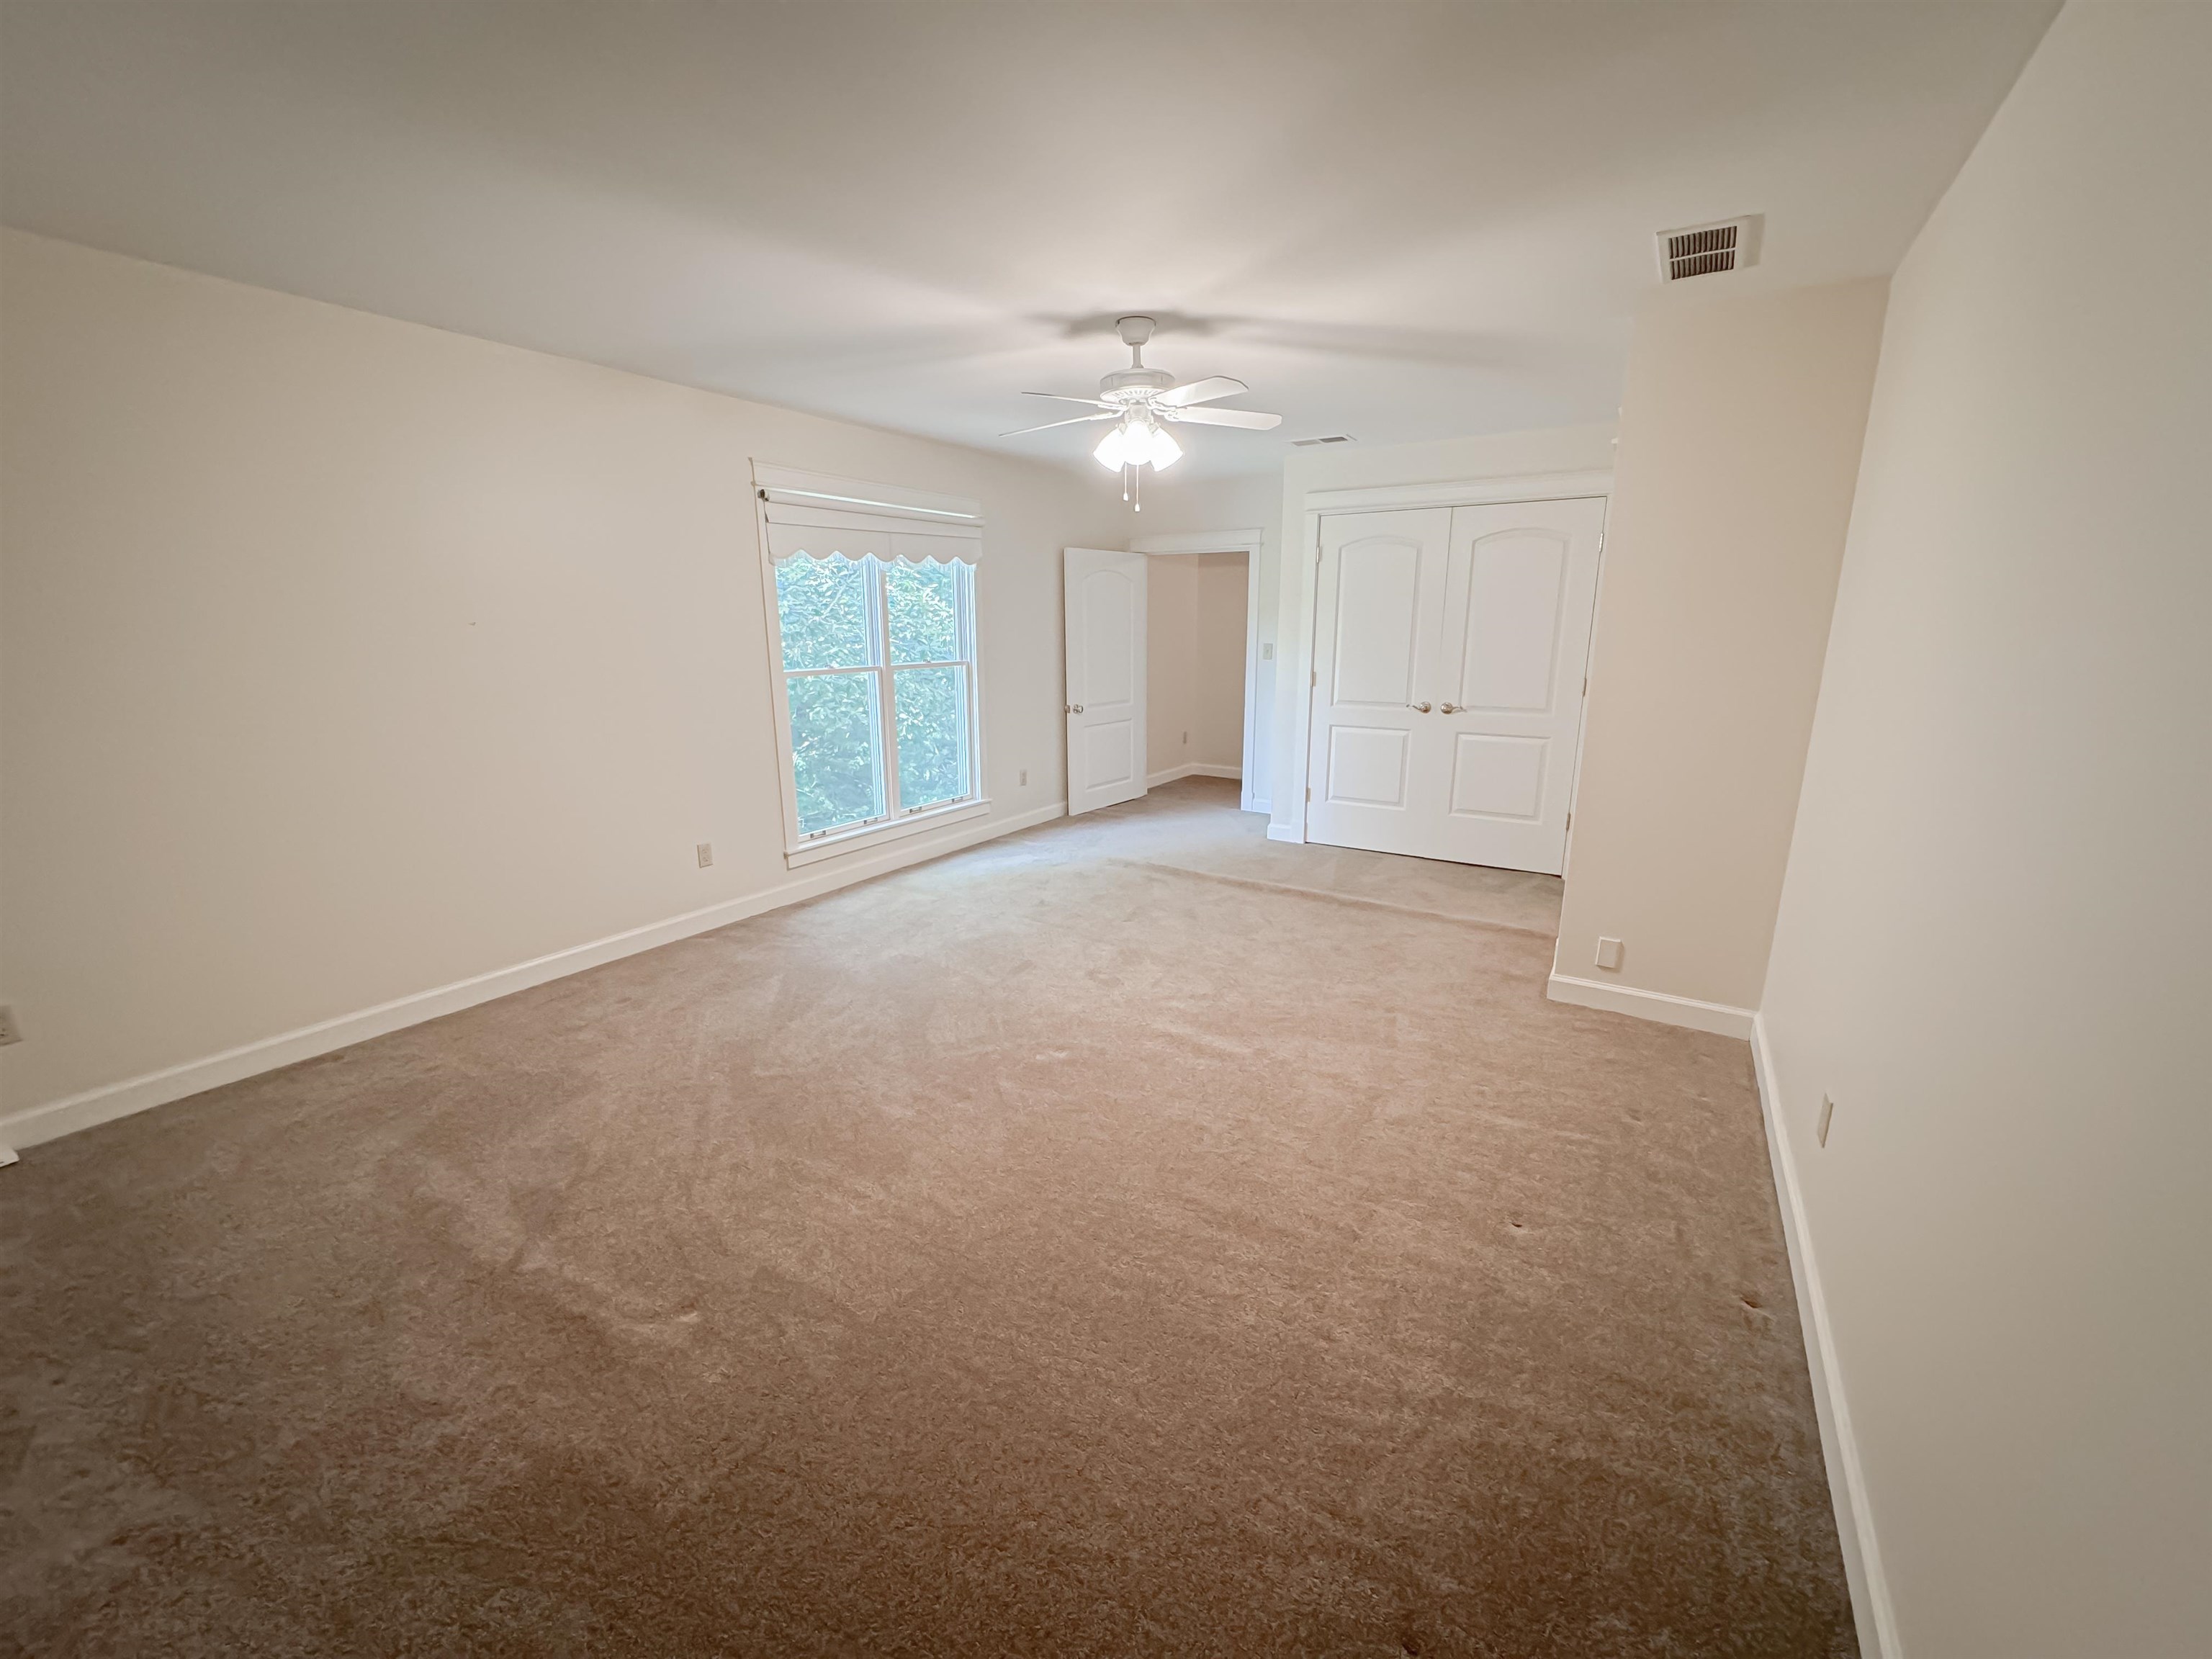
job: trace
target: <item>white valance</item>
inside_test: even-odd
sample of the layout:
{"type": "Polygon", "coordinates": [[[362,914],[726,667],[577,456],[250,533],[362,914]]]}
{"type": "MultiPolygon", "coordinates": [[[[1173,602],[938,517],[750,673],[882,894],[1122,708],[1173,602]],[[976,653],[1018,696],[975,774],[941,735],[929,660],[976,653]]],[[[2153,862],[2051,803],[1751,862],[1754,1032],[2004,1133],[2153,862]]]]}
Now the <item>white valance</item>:
{"type": "Polygon", "coordinates": [[[894,561],[976,563],[981,544],[978,535],[917,533],[911,531],[776,522],[771,520],[767,528],[768,556],[775,562],[796,556],[828,557],[839,556],[855,560],[872,556],[885,562],[894,561]]]}
{"type": "Polygon", "coordinates": [[[851,556],[958,559],[975,562],[983,537],[981,505],[971,499],[754,463],[755,486],[770,534],[771,556],[781,560],[801,550],[821,556],[842,550],[851,556]],[[906,550],[887,550],[891,540],[909,544],[906,550]]]}

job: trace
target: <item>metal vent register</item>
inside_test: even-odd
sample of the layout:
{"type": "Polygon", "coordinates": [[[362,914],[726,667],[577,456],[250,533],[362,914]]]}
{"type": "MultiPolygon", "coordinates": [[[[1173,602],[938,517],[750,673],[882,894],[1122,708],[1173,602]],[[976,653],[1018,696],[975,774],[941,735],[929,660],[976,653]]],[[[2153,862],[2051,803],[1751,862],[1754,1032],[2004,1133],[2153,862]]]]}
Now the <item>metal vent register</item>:
{"type": "Polygon", "coordinates": [[[1746,268],[1757,263],[1762,216],[1754,216],[1662,232],[1657,236],[1658,264],[1662,279],[1671,282],[1746,268]]]}

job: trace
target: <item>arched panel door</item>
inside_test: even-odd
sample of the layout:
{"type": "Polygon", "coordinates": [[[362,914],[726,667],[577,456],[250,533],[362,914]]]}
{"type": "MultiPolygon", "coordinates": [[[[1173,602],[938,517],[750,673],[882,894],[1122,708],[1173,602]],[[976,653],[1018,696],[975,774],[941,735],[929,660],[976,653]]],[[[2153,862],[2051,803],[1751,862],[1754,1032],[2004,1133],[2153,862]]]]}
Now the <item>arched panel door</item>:
{"type": "Polygon", "coordinates": [[[1323,520],[1318,579],[1306,838],[1326,843],[1555,874],[1563,868],[1605,503],[1597,498],[1327,516],[1323,520]]]}
{"type": "Polygon", "coordinates": [[[1440,811],[1437,771],[1418,688],[1432,678],[1451,519],[1449,508],[1328,516],[1323,520],[1316,628],[1307,836],[1312,841],[1388,852],[1425,853],[1440,811]]]}
{"type": "Polygon", "coordinates": [[[1141,554],[1073,548],[1065,550],[1065,575],[1068,811],[1072,815],[1131,799],[1146,794],[1146,557],[1141,554]]]}

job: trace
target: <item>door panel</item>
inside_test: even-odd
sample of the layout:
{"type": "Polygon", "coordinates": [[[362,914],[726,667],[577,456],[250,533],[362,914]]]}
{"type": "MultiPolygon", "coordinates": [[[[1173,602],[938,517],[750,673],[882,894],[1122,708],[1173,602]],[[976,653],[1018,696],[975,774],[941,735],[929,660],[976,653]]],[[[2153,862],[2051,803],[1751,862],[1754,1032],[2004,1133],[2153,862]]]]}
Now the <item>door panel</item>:
{"type": "Polygon", "coordinates": [[[1563,867],[1605,502],[1589,499],[1326,516],[1322,522],[1306,836],[1312,841],[1553,874],[1563,867]]]}
{"type": "Polygon", "coordinates": [[[1567,539],[1547,532],[1517,531],[1484,537],[1469,544],[1463,561],[1468,571],[1462,620],[1459,703],[1470,708],[1541,711],[1548,707],[1553,692],[1563,588],[1569,553],[1567,539]]]}
{"type": "Polygon", "coordinates": [[[1424,763],[1419,702],[1431,695],[1422,688],[1432,668],[1450,536],[1449,509],[1329,516],[1324,520],[1317,602],[1312,743],[1308,774],[1308,839],[1383,851],[1420,851],[1441,807],[1442,772],[1424,763]]]}
{"type": "Polygon", "coordinates": [[[1068,809],[1071,815],[1136,798],[1146,793],[1146,556],[1140,554],[1072,548],[1065,550],[1066,700],[1068,809]]]}
{"type": "Polygon", "coordinates": [[[1396,807],[1405,806],[1410,734],[1401,729],[1378,729],[1338,726],[1331,730],[1325,799],[1331,803],[1396,807]]]}
{"type": "Polygon", "coordinates": [[[1547,739],[1461,733],[1455,734],[1449,810],[1452,814],[1534,819],[1540,817],[1547,739]]]}
{"type": "Polygon", "coordinates": [[[1135,775],[1133,721],[1123,720],[1082,727],[1083,763],[1080,770],[1087,790],[1109,789],[1131,782],[1135,775]]]}
{"type": "Polygon", "coordinates": [[[1074,701],[1106,707],[1126,705],[1133,701],[1133,672],[1131,646],[1136,634],[1136,582],[1127,571],[1109,568],[1091,571],[1082,580],[1079,603],[1084,618],[1084,650],[1081,655],[1082,678],[1076,685],[1074,701]]]}
{"type": "Polygon", "coordinates": [[[1418,628],[1421,548],[1416,541],[1381,535],[1352,543],[1343,549],[1338,562],[1332,703],[1339,707],[1374,703],[1401,709],[1412,702],[1418,628]]]}

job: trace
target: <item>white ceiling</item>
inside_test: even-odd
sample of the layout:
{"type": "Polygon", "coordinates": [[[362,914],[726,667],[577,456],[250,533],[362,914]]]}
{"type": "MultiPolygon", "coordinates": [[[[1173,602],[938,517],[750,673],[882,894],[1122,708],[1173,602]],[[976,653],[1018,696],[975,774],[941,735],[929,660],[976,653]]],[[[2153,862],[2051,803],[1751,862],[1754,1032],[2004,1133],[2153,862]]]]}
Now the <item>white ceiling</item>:
{"type": "Polygon", "coordinates": [[[1273,469],[1291,437],[1339,431],[1389,443],[1609,418],[1615,410],[1631,313],[1655,289],[1654,230],[1747,211],[1767,215],[1763,266],[1709,283],[1776,288],[1891,271],[2030,53],[2055,8],[2039,4],[753,4],[9,3],[0,7],[0,218],[30,229],[243,281],[804,410],[1074,464],[1096,436],[1080,428],[1000,441],[995,434],[1044,417],[1025,387],[1085,394],[1127,356],[1110,336],[1115,315],[1149,310],[1166,325],[1148,356],[1183,378],[1225,373],[1254,387],[1234,405],[1284,412],[1278,433],[1193,432],[1187,476],[1273,469]]]}

